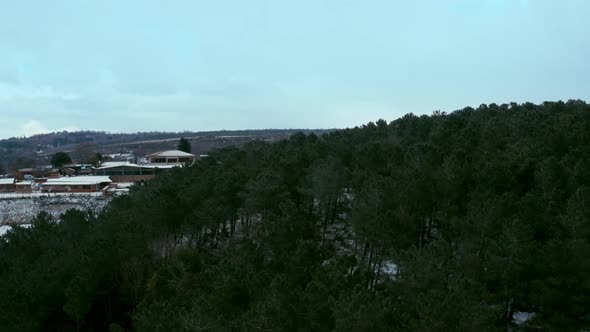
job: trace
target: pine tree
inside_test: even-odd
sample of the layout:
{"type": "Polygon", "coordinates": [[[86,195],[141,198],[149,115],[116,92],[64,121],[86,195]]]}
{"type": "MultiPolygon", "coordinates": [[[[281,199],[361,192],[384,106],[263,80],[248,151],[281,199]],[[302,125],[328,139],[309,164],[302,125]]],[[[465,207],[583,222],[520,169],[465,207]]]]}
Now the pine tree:
{"type": "Polygon", "coordinates": [[[191,147],[190,143],[186,138],[182,137],[179,142],[178,146],[178,150],[188,153],[191,153],[191,147]]]}

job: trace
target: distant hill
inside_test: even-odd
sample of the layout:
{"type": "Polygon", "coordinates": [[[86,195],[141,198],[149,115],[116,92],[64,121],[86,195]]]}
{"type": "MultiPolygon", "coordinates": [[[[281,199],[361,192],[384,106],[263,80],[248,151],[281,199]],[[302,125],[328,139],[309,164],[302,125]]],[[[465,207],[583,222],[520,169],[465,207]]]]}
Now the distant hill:
{"type": "Polygon", "coordinates": [[[49,160],[51,155],[60,151],[67,151],[75,161],[83,162],[86,158],[97,153],[104,155],[118,153],[133,153],[137,156],[142,156],[156,151],[176,148],[180,138],[185,137],[190,141],[193,154],[203,154],[212,149],[232,145],[240,145],[253,140],[262,140],[271,141],[286,138],[292,134],[298,132],[322,134],[331,130],[287,129],[266,129],[264,130],[253,130],[190,132],[149,132],[127,133],[113,133],[98,131],[57,132],[19,138],[12,138],[0,140],[0,174],[13,172],[18,168],[39,166],[50,164],[49,160]]]}

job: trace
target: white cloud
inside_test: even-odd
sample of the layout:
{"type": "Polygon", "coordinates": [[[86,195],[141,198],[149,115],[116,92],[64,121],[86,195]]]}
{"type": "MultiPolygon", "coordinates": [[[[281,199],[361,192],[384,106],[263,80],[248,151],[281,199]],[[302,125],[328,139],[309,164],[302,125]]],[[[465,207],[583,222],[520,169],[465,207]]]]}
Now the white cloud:
{"type": "Polygon", "coordinates": [[[28,137],[36,135],[41,134],[60,131],[76,131],[79,129],[75,127],[68,127],[60,129],[49,129],[43,125],[40,121],[36,120],[28,120],[22,127],[22,131],[24,136],[28,137]]]}
{"type": "Polygon", "coordinates": [[[42,125],[40,121],[36,120],[30,120],[23,125],[22,129],[25,136],[31,136],[35,135],[49,132],[49,130],[42,125]]]}

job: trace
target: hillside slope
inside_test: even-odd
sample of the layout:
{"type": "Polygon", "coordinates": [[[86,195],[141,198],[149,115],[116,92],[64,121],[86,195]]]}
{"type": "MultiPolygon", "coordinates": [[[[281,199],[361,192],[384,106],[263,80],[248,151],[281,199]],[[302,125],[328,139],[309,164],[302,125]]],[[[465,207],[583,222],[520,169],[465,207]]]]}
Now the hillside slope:
{"type": "Polygon", "coordinates": [[[590,106],[580,101],[541,104],[484,105],[447,114],[418,117],[410,114],[389,123],[382,120],[353,129],[337,131],[322,136],[298,134],[277,143],[251,142],[240,148],[221,148],[192,166],[163,175],[115,200],[99,215],[69,211],[56,224],[48,214],[37,215],[32,228],[11,230],[0,241],[0,331],[97,331],[101,330],[174,331],[511,331],[553,330],[577,331],[590,329],[590,106]]]}

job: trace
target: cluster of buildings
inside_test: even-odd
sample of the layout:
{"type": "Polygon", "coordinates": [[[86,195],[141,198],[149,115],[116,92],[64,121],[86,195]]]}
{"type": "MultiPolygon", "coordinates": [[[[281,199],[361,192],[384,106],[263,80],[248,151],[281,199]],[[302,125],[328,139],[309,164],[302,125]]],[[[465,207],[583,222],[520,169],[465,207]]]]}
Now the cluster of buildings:
{"type": "Polygon", "coordinates": [[[102,192],[106,194],[128,186],[133,183],[150,179],[160,172],[164,172],[173,168],[192,164],[195,160],[195,155],[177,150],[159,152],[149,155],[138,164],[127,161],[104,162],[97,167],[89,164],[78,164],[66,165],[59,169],[53,169],[49,167],[22,169],[18,170],[14,178],[0,178],[0,192],[28,193],[33,192],[60,193],[89,192],[102,192]]]}

